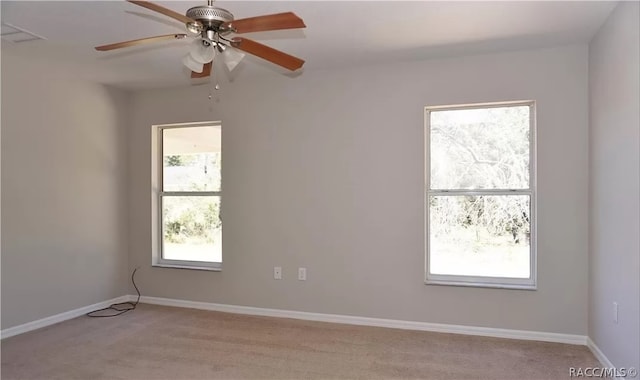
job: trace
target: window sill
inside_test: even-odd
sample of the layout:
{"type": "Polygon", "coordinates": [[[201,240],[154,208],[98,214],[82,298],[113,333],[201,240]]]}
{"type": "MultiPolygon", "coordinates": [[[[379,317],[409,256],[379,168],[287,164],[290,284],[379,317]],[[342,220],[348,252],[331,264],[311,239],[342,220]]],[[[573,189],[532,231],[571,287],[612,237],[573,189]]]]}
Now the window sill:
{"type": "Polygon", "coordinates": [[[167,264],[152,264],[152,267],[167,268],[181,269],[192,270],[211,271],[212,272],[221,272],[223,268],[219,267],[209,267],[199,266],[189,265],[167,264]]]}
{"type": "Polygon", "coordinates": [[[449,286],[469,287],[482,288],[509,289],[512,290],[520,290],[537,291],[537,285],[525,284],[486,283],[480,282],[448,281],[450,280],[426,280],[424,285],[449,286]]]}

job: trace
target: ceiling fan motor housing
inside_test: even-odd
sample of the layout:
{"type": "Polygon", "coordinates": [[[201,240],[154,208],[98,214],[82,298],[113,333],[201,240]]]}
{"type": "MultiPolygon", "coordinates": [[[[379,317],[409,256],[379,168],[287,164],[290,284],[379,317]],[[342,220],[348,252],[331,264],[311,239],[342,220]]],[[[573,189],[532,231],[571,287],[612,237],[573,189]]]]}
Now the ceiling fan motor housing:
{"type": "Polygon", "coordinates": [[[234,20],[233,14],[224,9],[206,5],[208,6],[198,6],[188,9],[186,16],[199,22],[207,29],[212,29],[216,31],[221,31],[222,24],[230,22],[234,20]]]}

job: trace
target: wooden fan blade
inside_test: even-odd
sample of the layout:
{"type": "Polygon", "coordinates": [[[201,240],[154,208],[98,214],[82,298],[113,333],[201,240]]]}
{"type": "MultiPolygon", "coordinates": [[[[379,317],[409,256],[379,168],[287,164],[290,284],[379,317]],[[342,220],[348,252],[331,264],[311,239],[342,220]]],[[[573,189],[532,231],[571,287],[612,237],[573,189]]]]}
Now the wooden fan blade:
{"type": "Polygon", "coordinates": [[[128,41],[99,46],[94,49],[101,51],[107,51],[132,46],[154,42],[170,40],[181,39],[185,38],[187,34],[168,34],[170,35],[165,35],[145,38],[128,41]]]}
{"type": "Polygon", "coordinates": [[[129,2],[134,4],[148,9],[157,12],[174,19],[182,22],[186,24],[191,23],[195,23],[195,20],[188,17],[179,13],[156,4],[146,1],[142,1],[126,0],[129,2]]]}
{"type": "Polygon", "coordinates": [[[303,60],[267,46],[246,38],[241,37],[237,37],[232,40],[232,46],[249,53],[286,68],[292,71],[301,68],[305,61],[303,60]]]}
{"type": "Polygon", "coordinates": [[[291,12],[267,15],[237,20],[225,24],[225,26],[229,27],[237,33],[245,33],[263,31],[301,28],[305,28],[306,26],[301,18],[291,12]]]}
{"type": "Polygon", "coordinates": [[[211,75],[212,66],[212,62],[209,62],[203,66],[203,70],[201,73],[193,72],[192,70],[191,74],[191,78],[200,78],[207,77],[211,75]]]}

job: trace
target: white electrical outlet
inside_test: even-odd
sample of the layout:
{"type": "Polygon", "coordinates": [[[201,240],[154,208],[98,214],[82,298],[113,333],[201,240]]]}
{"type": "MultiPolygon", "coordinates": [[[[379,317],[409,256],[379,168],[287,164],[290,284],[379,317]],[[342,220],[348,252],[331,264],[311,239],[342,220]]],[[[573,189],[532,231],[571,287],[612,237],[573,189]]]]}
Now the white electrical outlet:
{"type": "Polygon", "coordinates": [[[283,279],[282,278],[282,267],[280,267],[276,266],[275,268],[274,266],[274,279],[279,280],[283,279]]]}
{"type": "Polygon", "coordinates": [[[306,281],[306,268],[302,267],[301,267],[299,268],[298,269],[298,280],[302,281],[306,281]]]}
{"type": "Polygon", "coordinates": [[[617,302],[613,302],[613,321],[616,325],[618,322],[618,304],[617,302]]]}

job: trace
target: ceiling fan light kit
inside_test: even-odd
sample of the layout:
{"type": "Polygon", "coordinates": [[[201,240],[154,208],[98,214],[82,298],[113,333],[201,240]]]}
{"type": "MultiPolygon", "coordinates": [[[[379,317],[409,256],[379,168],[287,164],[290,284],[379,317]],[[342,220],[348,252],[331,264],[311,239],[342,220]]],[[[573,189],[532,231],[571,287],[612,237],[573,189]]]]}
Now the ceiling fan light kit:
{"type": "Polygon", "coordinates": [[[190,53],[189,53],[184,56],[182,60],[183,64],[193,72],[198,73],[202,73],[204,64],[200,63],[195,60],[194,59],[190,53]]]}
{"type": "Polygon", "coordinates": [[[223,60],[229,71],[233,71],[243,58],[244,58],[245,54],[241,52],[236,49],[225,49],[222,54],[224,58],[223,60]]]}
{"type": "Polygon", "coordinates": [[[191,43],[189,55],[197,62],[201,64],[205,64],[210,62],[214,59],[215,53],[213,46],[215,43],[202,39],[196,39],[191,43]]]}
{"type": "Polygon", "coordinates": [[[183,64],[192,71],[191,78],[198,78],[210,75],[212,62],[218,50],[229,70],[233,70],[244,56],[239,50],[246,52],[293,71],[300,68],[305,64],[303,60],[244,37],[237,37],[227,38],[227,35],[274,30],[293,29],[306,27],[302,19],[291,12],[282,13],[235,20],[233,14],[225,9],[215,7],[212,0],[208,0],[207,5],[192,7],[184,15],[150,2],[126,0],[131,3],[168,16],[185,24],[188,34],[175,34],[145,38],[106,45],[95,47],[99,51],[106,51],[153,42],[180,39],[190,37],[195,38],[189,48],[189,52],[182,60],[183,64]]]}

